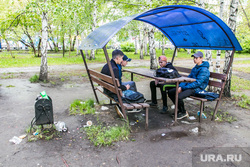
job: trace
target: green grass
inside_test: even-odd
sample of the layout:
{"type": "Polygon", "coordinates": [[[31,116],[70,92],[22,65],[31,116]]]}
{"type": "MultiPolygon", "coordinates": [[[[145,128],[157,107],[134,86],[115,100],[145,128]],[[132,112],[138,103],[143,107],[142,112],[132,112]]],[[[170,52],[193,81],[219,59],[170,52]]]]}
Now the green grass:
{"type": "Polygon", "coordinates": [[[34,125],[32,128],[30,127],[27,128],[26,131],[28,137],[28,141],[30,142],[40,140],[40,139],[45,140],[50,140],[59,136],[60,138],[58,130],[57,132],[54,124],[49,124],[51,125],[45,125],[44,127],[41,125],[34,125]]]}
{"type": "Polygon", "coordinates": [[[71,103],[70,108],[70,115],[74,115],[81,114],[81,115],[88,114],[94,114],[95,112],[94,104],[94,100],[93,99],[85,100],[87,101],[80,100],[76,99],[78,100],[75,100],[71,103]]]}
{"type": "Polygon", "coordinates": [[[105,127],[101,125],[93,125],[89,127],[85,127],[84,129],[86,132],[88,139],[96,146],[104,146],[111,145],[115,142],[119,141],[128,140],[128,137],[130,133],[129,126],[126,124],[122,126],[119,126],[105,127]]]}
{"type": "Polygon", "coordinates": [[[243,79],[238,77],[234,75],[232,75],[231,86],[231,90],[237,92],[241,92],[245,90],[250,90],[250,86],[248,85],[250,85],[250,81],[248,80],[243,79]]]}
{"type": "Polygon", "coordinates": [[[240,96],[239,95],[235,95],[234,94],[233,99],[237,101],[238,102],[236,102],[239,107],[243,108],[250,109],[250,97],[248,97],[248,96],[244,94],[240,96]]]}
{"type": "MultiPolygon", "coordinates": [[[[41,62],[41,58],[39,57],[34,57],[33,53],[29,52],[21,51],[13,51],[13,56],[14,54],[15,58],[12,58],[9,52],[5,51],[1,52],[0,53],[0,68],[19,67],[40,66],[41,62]]],[[[52,52],[48,52],[47,57],[48,66],[59,65],[81,64],[83,64],[83,61],[81,55],[77,55],[76,51],[71,52],[71,53],[70,57],[67,51],[65,54],[65,58],[64,56],[63,58],[62,51],[61,51],[57,53],[52,52]]],[[[100,48],[95,56],[96,60],[87,60],[87,63],[93,63],[106,62],[106,59],[102,50],[100,48]]],[[[178,52],[176,60],[177,59],[190,59],[190,55],[186,54],[188,53],[182,49],[178,52]]],[[[134,52],[124,52],[128,57],[133,59],[134,60],[139,60],[139,54],[135,55],[134,52]]],[[[172,57],[174,51],[169,49],[165,50],[165,54],[168,59],[168,61],[171,61],[172,57]]],[[[249,57],[249,54],[243,53],[245,54],[236,53],[234,58],[240,58],[249,57]]],[[[161,54],[161,50],[156,49],[156,54],[158,58],[161,54]]],[[[109,58],[111,59],[112,55],[112,49],[108,49],[109,58]]],[[[217,58],[216,57],[216,51],[212,51],[213,59],[217,58]]],[[[144,60],[150,60],[150,56],[144,56],[144,60]]],[[[224,52],[222,52],[221,58],[224,58],[224,52]]]]}

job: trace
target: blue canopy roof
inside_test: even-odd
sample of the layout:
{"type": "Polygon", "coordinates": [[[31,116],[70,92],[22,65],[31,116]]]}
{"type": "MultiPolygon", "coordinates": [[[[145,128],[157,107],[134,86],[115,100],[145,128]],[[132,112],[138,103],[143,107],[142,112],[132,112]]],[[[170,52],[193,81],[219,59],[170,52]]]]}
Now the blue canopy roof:
{"type": "Polygon", "coordinates": [[[108,23],[98,28],[88,35],[81,43],[79,47],[80,50],[84,50],[97,49],[103,48],[116,33],[123,27],[131,21],[134,20],[142,21],[152,25],[159,29],[172,43],[176,48],[199,49],[226,50],[242,50],[240,45],[234,34],[228,26],[219,18],[213,14],[203,9],[197,7],[182,5],[172,5],[170,6],[165,6],[153,9],[145,12],[122,18],[113,22],[108,23]]]}

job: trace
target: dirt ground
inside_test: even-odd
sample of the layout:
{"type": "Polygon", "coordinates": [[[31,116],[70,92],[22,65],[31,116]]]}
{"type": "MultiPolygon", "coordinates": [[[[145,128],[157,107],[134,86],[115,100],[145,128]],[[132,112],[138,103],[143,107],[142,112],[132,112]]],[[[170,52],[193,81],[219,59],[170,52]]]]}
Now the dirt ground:
{"type": "MultiPolygon", "coordinates": [[[[231,116],[238,120],[231,123],[225,122],[211,122],[209,118],[200,123],[196,120],[192,121],[188,119],[179,120],[179,125],[172,126],[172,119],[170,114],[163,115],[158,113],[158,108],[149,108],[149,130],[145,132],[145,111],[135,114],[129,114],[129,119],[132,132],[128,141],[122,141],[108,147],[96,147],[86,139],[86,134],[79,129],[89,120],[92,120],[95,125],[95,116],[91,115],[83,115],[69,116],[69,105],[76,99],[85,99],[94,98],[92,90],[86,75],[82,75],[84,70],[84,65],[77,65],[73,66],[56,66],[50,67],[50,78],[52,82],[48,83],[30,83],[28,79],[39,71],[39,67],[22,68],[2,69],[0,75],[3,76],[11,75],[16,77],[0,80],[0,108],[1,114],[0,118],[1,126],[0,133],[1,135],[0,166],[7,167],[18,166],[22,167],[47,166],[59,167],[70,166],[74,167],[83,166],[107,166],[111,167],[115,166],[128,167],[134,166],[143,167],[192,166],[192,158],[193,148],[200,147],[212,147],[217,148],[228,147],[241,148],[247,153],[248,157],[240,166],[249,166],[250,144],[250,125],[249,121],[250,117],[250,110],[239,108],[231,99],[223,99],[219,108],[219,112],[228,112],[231,116]],[[32,119],[35,116],[34,103],[37,96],[44,89],[53,101],[54,122],[62,121],[65,122],[69,132],[61,133],[61,138],[47,141],[41,140],[34,142],[28,142],[26,137],[20,144],[14,144],[8,141],[14,136],[19,136],[25,133],[25,129],[29,126],[32,119]],[[137,119],[139,122],[135,123],[137,119]]],[[[105,123],[106,127],[122,123],[117,115],[113,106],[108,105],[109,110],[101,110],[100,107],[97,111],[100,121],[105,123]]],[[[197,101],[185,100],[186,108],[191,116],[196,116],[199,106],[197,101]]],[[[144,80],[137,83],[138,90],[144,93],[146,99],[150,99],[149,80],[144,80]]],[[[215,105],[214,102],[208,102],[205,110],[208,111],[215,105]]],[[[99,98],[105,103],[110,102],[102,94],[98,93],[99,98]]],[[[238,166],[237,163],[230,162],[222,164],[225,166],[238,166]]],[[[102,67],[104,64],[93,64],[89,66],[97,68],[102,67]]],[[[172,104],[168,98],[169,109],[172,104]]],[[[160,99],[159,101],[159,107],[161,107],[160,99]]],[[[171,108],[169,112],[174,112],[171,108]]],[[[157,96],[160,98],[159,91],[157,96]]]]}

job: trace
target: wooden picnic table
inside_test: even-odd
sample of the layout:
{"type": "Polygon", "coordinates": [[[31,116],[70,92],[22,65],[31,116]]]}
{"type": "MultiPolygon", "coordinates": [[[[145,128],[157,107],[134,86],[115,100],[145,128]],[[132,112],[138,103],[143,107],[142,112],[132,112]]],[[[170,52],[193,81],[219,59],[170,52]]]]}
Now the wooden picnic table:
{"type": "Polygon", "coordinates": [[[175,125],[177,123],[177,119],[178,103],[178,93],[179,83],[182,82],[192,82],[196,81],[196,79],[185,77],[184,76],[177,78],[171,79],[159,77],[155,77],[155,70],[148,69],[144,68],[135,68],[133,69],[123,69],[123,72],[130,72],[131,74],[131,81],[133,81],[133,75],[135,74],[150,78],[158,80],[159,82],[166,83],[176,83],[176,89],[175,106],[175,116],[174,121],[175,125]]]}

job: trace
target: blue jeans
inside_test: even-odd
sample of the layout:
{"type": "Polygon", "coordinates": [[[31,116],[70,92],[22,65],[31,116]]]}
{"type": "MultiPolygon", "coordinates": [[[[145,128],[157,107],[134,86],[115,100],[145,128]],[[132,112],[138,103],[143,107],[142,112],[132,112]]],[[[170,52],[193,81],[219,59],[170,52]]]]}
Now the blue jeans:
{"type": "Polygon", "coordinates": [[[134,81],[129,81],[127,82],[122,82],[122,85],[128,85],[129,84],[130,85],[130,89],[128,89],[136,92],[137,92],[137,90],[136,85],[134,81]]]}

